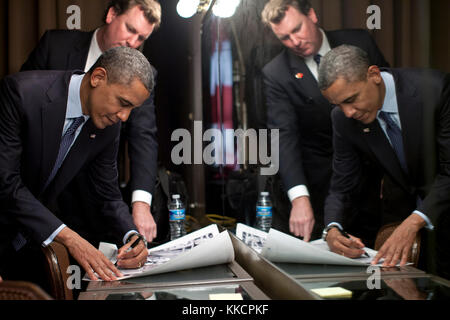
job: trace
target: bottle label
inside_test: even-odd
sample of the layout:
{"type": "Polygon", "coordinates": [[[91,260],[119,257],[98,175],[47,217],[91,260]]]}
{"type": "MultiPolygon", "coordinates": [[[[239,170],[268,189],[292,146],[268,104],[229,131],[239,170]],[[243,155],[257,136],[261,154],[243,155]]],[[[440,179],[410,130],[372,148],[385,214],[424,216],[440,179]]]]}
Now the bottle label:
{"type": "Polygon", "coordinates": [[[170,210],[169,215],[169,220],[172,221],[177,221],[184,220],[185,218],[185,209],[178,209],[176,210],[170,210]]]}
{"type": "Polygon", "coordinates": [[[272,217],[272,207],[261,206],[257,206],[256,209],[256,216],[259,217],[272,217]]]}

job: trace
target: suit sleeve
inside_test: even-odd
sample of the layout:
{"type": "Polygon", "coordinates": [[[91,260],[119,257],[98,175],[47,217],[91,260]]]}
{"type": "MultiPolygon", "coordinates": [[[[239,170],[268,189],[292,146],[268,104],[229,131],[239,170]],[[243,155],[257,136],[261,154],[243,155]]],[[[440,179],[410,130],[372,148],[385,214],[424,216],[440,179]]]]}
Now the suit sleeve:
{"type": "Polygon", "coordinates": [[[354,146],[346,139],[345,124],[346,119],[341,110],[336,109],[332,111],[333,131],[333,145],[334,149],[333,160],[333,172],[330,184],[329,194],[325,201],[324,214],[324,223],[327,225],[332,222],[339,222],[345,229],[344,222],[345,211],[352,206],[352,198],[359,193],[358,188],[362,180],[362,165],[360,157],[354,146]]]}
{"type": "Polygon", "coordinates": [[[50,36],[50,32],[46,31],[35,48],[31,53],[25,63],[21,67],[20,71],[36,70],[42,70],[51,69],[47,67],[47,62],[49,49],[49,45],[51,42],[50,36]]]}
{"type": "Polygon", "coordinates": [[[107,146],[100,152],[89,166],[89,178],[94,189],[95,194],[100,204],[100,214],[105,218],[104,222],[108,225],[108,229],[112,230],[117,239],[117,243],[121,243],[124,235],[131,230],[137,230],[132,221],[128,206],[123,202],[121,193],[119,189],[118,182],[117,157],[119,145],[119,127],[114,141],[107,146]]]}
{"type": "Polygon", "coordinates": [[[125,127],[125,136],[128,141],[131,175],[130,186],[132,192],[136,190],[142,190],[154,194],[156,178],[158,154],[157,132],[154,99],[154,94],[155,90],[153,90],[149,99],[145,101],[142,106],[133,110],[125,127]]]}
{"type": "Polygon", "coordinates": [[[263,72],[264,78],[264,87],[266,99],[267,111],[267,124],[269,129],[279,129],[279,136],[280,174],[284,184],[285,189],[288,190],[297,185],[307,185],[302,161],[301,146],[300,142],[302,138],[300,132],[297,116],[293,106],[283,88],[267,71],[263,72]]]}
{"type": "Polygon", "coordinates": [[[27,187],[22,180],[21,175],[21,160],[24,141],[21,140],[23,123],[26,121],[23,110],[21,112],[20,96],[16,91],[10,80],[3,80],[0,85],[0,111],[0,204],[1,219],[8,224],[16,224],[24,228],[36,242],[42,243],[63,223],[38,200],[27,187]]]}
{"type": "Polygon", "coordinates": [[[438,153],[438,171],[430,191],[418,209],[420,211],[429,217],[433,225],[436,225],[441,214],[448,214],[450,207],[449,194],[450,196],[450,76],[448,73],[445,78],[440,100],[439,103],[440,107],[437,114],[437,133],[436,133],[438,153]]]}

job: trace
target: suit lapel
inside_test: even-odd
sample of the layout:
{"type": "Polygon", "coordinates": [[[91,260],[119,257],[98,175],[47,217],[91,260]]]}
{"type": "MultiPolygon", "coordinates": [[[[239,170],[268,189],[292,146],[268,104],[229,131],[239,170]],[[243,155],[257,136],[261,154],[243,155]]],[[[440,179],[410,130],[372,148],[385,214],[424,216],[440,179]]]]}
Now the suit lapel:
{"type": "Polygon", "coordinates": [[[99,134],[99,130],[93,124],[92,120],[90,118],[83,127],[81,131],[66,157],[61,167],[55,177],[51,187],[51,193],[57,194],[71,181],[76,173],[78,173],[88,157],[96,140],[95,137],[99,134]]]}
{"type": "Polygon", "coordinates": [[[399,74],[393,72],[394,79],[396,84],[396,89],[398,108],[402,129],[402,134],[404,150],[409,172],[412,177],[417,177],[419,174],[422,144],[423,122],[422,107],[420,101],[417,97],[417,90],[406,82],[402,80],[399,74]]]}
{"type": "Polygon", "coordinates": [[[41,192],[44,187],[48,179],[56,161],[62,136],[61,134],[63,130],[67,105],[68,89],[69,80],[71,75],[70,73],[66,73],[63,82],[57,80],[47,93],[49,101],[42,109],[42,120],[41,124],[43,133],[42,140],[42,167],[40,180],[41,192]]]}
{"type": "Polygon", "coordinates": [[[358,122],[358,127],[364,139],[367,143],[366,144],[373,152],[375,156],[389,174],[402,186],[409,192],[409,185],[408,180],[402,169],[393,149],[392,149],[386,136],[382,130],[377,119],[370,124],[366,125],[358,122]]]}
{"type": "Polygon", "coordinates": [[[291,77],[295,78],[297,85],[301,87],[300,91],[316,102],[316,104],[321,105],[329,105],[329,103],[323,96],[320,91],[318,87],[317,81],[309,69],[304,61],[304,59],[294,54],[288,49],[288,57],[291,73],[291,77]]]}

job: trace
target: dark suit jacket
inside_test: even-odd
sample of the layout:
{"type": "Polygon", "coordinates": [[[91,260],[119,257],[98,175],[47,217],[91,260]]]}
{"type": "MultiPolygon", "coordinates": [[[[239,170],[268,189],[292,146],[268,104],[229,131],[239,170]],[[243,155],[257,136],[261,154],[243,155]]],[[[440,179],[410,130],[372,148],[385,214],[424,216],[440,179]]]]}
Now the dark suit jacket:
{"type": "MultiPolygon", "coordinates": [[[[157,154],[158,150],[157,135],[154,100],[154,90],[149,99],[139,108],[133,110],[128,120],[124,125],[124,129],[123,134],[128,141],[131,173],[130,186],[131,191],[137,190],[143,190],[153,194],[155,186],[157,167],[157,154]]],[[[84,70],[89,50],[91,40],[94,32],[85,32],[73,30],[53,30],[45,32],[39,43],[22,67],[20,71],[33,70],[84,70]]]]}
{"type": "Polygon", "coordinates": [[[19,231],[39,244],[46,240],[63,222],[47,208],[77,174],[84,165],[89,167],[89,175],[98,197],[102,199],[103,207],[99,212],[102,216],[104,222],[109,224],[114,229],[118,242],[127,232],[136,228],[133,223],[127,206],[122,200],[117,184],[117,169],[116,165],[120,128],[120,123],[102,130],[95,128],[91,120],[87,121],[54,179],[47,188],[43,190],[57,157],[66,113],[69,81],[73,72],[61,71],[29,71],[5,77],[0,83],[0,243],[10,243],[19,231]]]}
{"type": "MultiPolygon", "coordinates": [[[[290,50],[286,49],[263,68],[267,109],[268,127],[272,129],[280,129],[280,174],[286,191],[297,185],[304,185],[308,187],[317,222],[323,220],[323,204],[328,191],[332,170],[332,157],[333,151],[331,114],[332,106],[321,94],[316,80],[307,67],[303,59],[295,55],[290,50]],[[298,79],[294,76],[301,72],[304,78],[298,79]]],[[[356,45],[366,51],[369,55],[371,63],[383,66],[387,65],[386,61],[368,32],[363,30],[340,30],[338,31],[326,32],[331,48],[344,44],[356,45]]]]}
{"type": "MultiPolygon", "coordinates": [[[[390,179],[399,186],[410,201],[409,205],[402,205],[407,209],[402,212],[398,211],[398,221],[404,220],[416,208],[430,218],[432,223],[436,225],[440,216],[449,213],[450,207],[450,75],[431,70],[407,69],[384,69],[394,76],[406,160],[408,167],[408,175],[403,172],[395,154],[377,120],[367,126],[353,119],[346,118],[342,111],[336,108],[332,114],[335,152],[333,162],[334,168],[329,198],[327,198],[325,210],[325,224],[334,221],[341,222],[344,215],[343,204],[354,189],[362,177],[360,158],[364,156],[370,158],[372,162],[378,164],[390,179]],[[417,196],[421,199],[422,203],[416,207],[417,196]]],[[[400,199],[390,199],[390,201],[397,201],[400,199]]]]}

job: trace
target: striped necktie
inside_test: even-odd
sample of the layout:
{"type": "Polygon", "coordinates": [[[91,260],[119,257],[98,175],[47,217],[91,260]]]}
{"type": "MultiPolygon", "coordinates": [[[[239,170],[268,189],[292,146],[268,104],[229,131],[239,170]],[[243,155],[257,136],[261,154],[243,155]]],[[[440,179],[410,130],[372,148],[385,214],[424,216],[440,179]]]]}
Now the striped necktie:
{"type": "Polygon", "coordinates": [[[75,138],[75,134],[80,125],[85,121],[84,117],[79,117],[74,119],[72,123],[63,136],[61,141],[59,150],[57,158],[54,166],[45,186],[44,191],[54,178],[56,174],[61,166],[66,155],[75,138]]]}
{"type": "Polygon", "coordinates": [[[385,121],[386,125],[386,131],[390,139],[393,148],[396,154],[401,166],[405,173],[409,173],[408,172],[404,151],[401,130],[397,124],[393,120],[387,112],[382,111],[378,114],[380,118],[385,121]]]}

